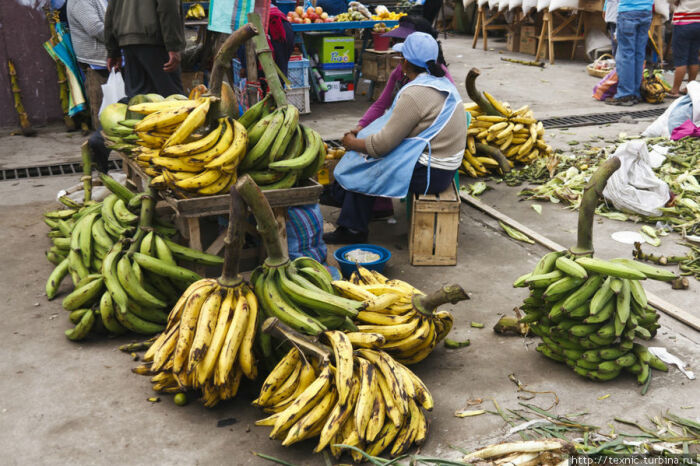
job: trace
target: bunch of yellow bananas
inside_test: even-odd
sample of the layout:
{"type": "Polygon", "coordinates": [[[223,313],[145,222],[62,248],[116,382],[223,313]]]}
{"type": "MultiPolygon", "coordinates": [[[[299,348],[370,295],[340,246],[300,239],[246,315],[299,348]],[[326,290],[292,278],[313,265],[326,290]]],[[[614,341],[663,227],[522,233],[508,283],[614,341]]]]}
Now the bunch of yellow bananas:
{"type": "MultiPolygon", "coordinates": [[[[400,455],[414,444],[420,445],[426,440],[428,425],[423,409],[433,410],[433,398],[424,383],[410,370],[382,351],[360,348],[355,351],[348,335],[338,331],[328,331],[322,335],[332,347],[333,365],[330,352],[322,350],[311,356],[304,355],[295,347],[277,364],[264,382],[259,396],[253,403],[274,414],[255,423],[272,427],[271,438],[281,439],[284,446],[318,436],[319,442],[314,451],[319,452],[328,446],[337,458],[343,453],[338,444],[354,446],[375,457],[391,446],[390,452],[393,456],[400,455]]],[[[359,462],[363,456],[352,450],[352,457],[359,462]]]]}
{"type": "Polygon", "coordinates": [[[159,392],[174,393],[200,388],[205,406],[211,407],[221,401],[235,397],[243,375],[252,380],[257,377],[257,365],[252,348],[256,332],[257,314],[257,300],[251,289],[242,281],[232,286],[225,286],[215,279],[202,279],[192,284],[182,295],[170,312],[166,328],[158,337],[143,358],[151,366],[140,366],[134,372],[152,376],[153,389],[159,392]]]}
{"type": "Polygon", "coordinates": [[[248,173],[263,190],[291,188],[300,181],[314,176],[322,166],[326,156],[326,147],[320,135],[310,128],[299,124],[299,110],[291,104],[277,109],[269,94],[266,98],[251,107],[240,117],[239,122],[248,129],[248,152],[240,164],[239,170],[241,174],[248,173]]]}
{"type": "Polygon", "coordinates": [[[471,114],[473,120],[467,132],[467,144],[461,169],[462,173],[477,177],[498,173],[499,165],[489,154],[492,150],[497,149],[506,157],[512,166],[513,161],[527,164],[538,158],[552,153],[554,149],[544,141],[544,129],[542,123],[535,119],[531,110],[526,106],[514,111],[506,104],[500,102],[487,92],[482,93],[499,115],[486,114],[476,103],[465,104],[464,109],[471,114]]]}
{"type": "Polygon", "coordinates": [[[244,127],[229,117],[218,118],[218,123],[214,129],[205,134],[195,134],[196,130],[204,125],[213,99],[209,97],[201,97],[194,100],[151,102],[129,106],[129,111],[147,115],[143,119],[136,121],[133,127],[141,149],[131,153],[147,175],[154,177],[150,185],[156,188],[169,188],[185,196],[198,195],[212,195],[226,193],[237,179],[237,166],[245,155],[247,143],[247,133],[244,127]]]}
{"type": "MultiPolygon", "coordinates": [[[[445,338],[453,326],[453,315],[447,311],[436,311],[437,306],[447,301],[438,299],[434,302],[426,299],[424,293],[405,282],[397,279],[389,280],[379,273],[358,266],[358,271],[354,272],[349,281],[334,281],[333,286],[344,296],[364,303],[366,307],[358,313],[356,317],[358,332],[352,333],[350,337],[354,344],[359,346],[382,349],[404,364],[415,364],[426,358],[433,350],[438,342],[445,338]]],[[[449,301],[453,303],[468,297],[462,288],[456,285],[447,286],[451,293],[449,301]]],[[[444,292],[441,288],[436,294],[442,296],[444,292]]]]}
{"type": "Polygon", "coordinates": [[[186,19],[202,19],[206,18],[207,14],[203,7],[200,3],[195,3],[187,10],[186,15],[186,19]]]}

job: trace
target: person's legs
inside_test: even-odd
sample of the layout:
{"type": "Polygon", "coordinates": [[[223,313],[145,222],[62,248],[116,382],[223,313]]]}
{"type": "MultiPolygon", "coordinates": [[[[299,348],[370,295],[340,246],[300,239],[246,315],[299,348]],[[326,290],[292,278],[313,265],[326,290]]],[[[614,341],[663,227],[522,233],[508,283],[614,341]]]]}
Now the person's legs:
{"type": "Polygon", "coordinates": [[[103,96],[101,86],[106,83],[108,76],[108,72],[105,70],[94,70],[88,65],[80,63],[81,67],[85,75],[85,87],[86,95],[90,109],[92,124],[92,128],[95,129],[99,126],[99,120],[98,115],[103,96]]]}
{"type": "Polygon", "coordinates": [[[617,20],[617,33],[618,45],[617,52],[615,56],[618,79],[617,91],[615,95],[615,99],[627,98],[634,95],[634,76],[635,26],[634,20],[630,16],[630,12],[619,12],[617,20]]]}
{"type": "Polygon", "coordinates": [[[426,193],[426,187],[429,183],[427,194],[436,194],[445,191],[451,183],[454,178],[455,170],[446,170],[431,168],[430,173],[430,178],[428,181],[428,170],[426,166],[417,163],[409,186],[409,192],[413,193],[422,194],[426,193]]]}
{"type": "Polygon", "coordinates": [[[695,81],[697,77],[700,66],[696,64],[688,67],[688,78],[689,82],[695,81]]]}
{"type": "Polygon", "coordinates": [[[689,24],[689,31],[692,39],[690,40],[688,62],[688,83],[696,80],[700,66],[700,23],[689,24]]]}
{"type": "Polygon", "coordinates": [[[607,29],[611,42],[612,51],[612,55],[615,56],[617,50],[616,27],[616,23],[611,22],[607,22],[609,23],[606,23],[607,27],[607,29]]]}
{"type": "Polygon", "coordinates": [[[670,93],[673,97],[679,95],[680,89],[687,70],[687,65],[689,64],[690,46],[690,39],[686,33],[686,25],[674,25],[673,29],[672,44],[673,56],[675,69],[673,86],[670,93]]]}
{"type": "Polygon", "coordinates": [[[147,75],[149,90],[145,93],[157,93],[163,96],[168,96],[174,94],[184,94],[184,90],[181,79],[181,73],[180,68],[173,72],[167,72],[163,70],[163,66],[169,59],[168,53],[163,46],[142,45],[136,47],[136,54],[146,77],[147,75]]]}
{"type": "Polygon", "coordinates": [[[96,129],[90,136],[88,139],[88,146],[92,154],[92,157],[98,171],[106,174],[108,170],[108,160],[111,150],[106,147],[104,139],[101,134],[101,127],[99,124],[96,129]]]}
{"type": "Polygon", "coordinates": [[[142,65],[139,56],[137,52],[138,46],[126,46],[122,48],[125,64],[122,72],[125,85],[125,92],[128,98],[130,98],[136,95],[149,93],[148,78],[142,65]]]}
{"type": "Polygon", "coordinates": [[[641,91],[640,89],[643,77],[644,66],[646,50],[646,46],[648,41],[648,32],[651,25],[652,17],[651,11],[646,12],[640,11],[638,12],[634,12],[636,21],[635,34],[634,75],[634,96],[641,100],[641,91]]]}
{"type": "Polygon", "coordinates": [[[425,2],[423,5],[422,16],[432,25],[434,21],[437,17],[441,7],[442,7],[442,0],[425,0],[425,2]]]}
{"type": "Polygon", "coordinates": [[[672,88],[670,92],[670,96],[678,96],[680,91],[680,87],[686,74],[687,68],[686,66],[675,66],[674,77],[672,88]]]}

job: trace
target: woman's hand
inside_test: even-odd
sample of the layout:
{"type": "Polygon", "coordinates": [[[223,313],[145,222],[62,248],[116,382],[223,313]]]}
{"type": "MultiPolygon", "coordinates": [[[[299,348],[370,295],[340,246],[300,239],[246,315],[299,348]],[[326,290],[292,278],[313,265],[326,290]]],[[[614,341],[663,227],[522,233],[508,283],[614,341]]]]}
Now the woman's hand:
{"type": "Polygon", "coordinates": [[[355,135],[357,135],[363,128],[362,126],[358,125],[353,129],[349,132],[355,135]]]}
{"type": "Polygon", "coordinates": [[[353,132],[346,133],[341,141],[346,150],[350,150],[363,153],[367,152],[366,148],[365,139],[358,139],[353,132]]]}

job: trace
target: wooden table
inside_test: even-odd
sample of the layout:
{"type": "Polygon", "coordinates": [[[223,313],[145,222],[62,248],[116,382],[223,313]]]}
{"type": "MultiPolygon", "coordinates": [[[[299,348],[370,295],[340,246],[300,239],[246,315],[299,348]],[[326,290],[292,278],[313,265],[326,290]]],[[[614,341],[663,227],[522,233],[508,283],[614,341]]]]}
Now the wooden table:
{"type": "Polygon", "coordinates": [[[567,10],[558,10],[551,12],[547,8],[543,14],[543,21],[541,31],[539,37],[535,61],[542,59],[547,55],[545,48],[546,43],[550,64],[554,64],[555,59],[554,54],[554,42],[570,41],[573,42],[571,55],[570,59],[573,60],[575,55],[578,41],[584,41],[585,37],[583,34],[583,22],[582,15],[578,10],[568,17],[559,12],[567,10]]]}

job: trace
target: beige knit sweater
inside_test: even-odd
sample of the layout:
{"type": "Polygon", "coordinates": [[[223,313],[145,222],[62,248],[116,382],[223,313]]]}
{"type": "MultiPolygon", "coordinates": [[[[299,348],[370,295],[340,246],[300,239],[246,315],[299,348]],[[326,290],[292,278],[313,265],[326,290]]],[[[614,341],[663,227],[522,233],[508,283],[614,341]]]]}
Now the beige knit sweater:
{"type": "MultiPolygon", "coordinates": [[[[378,132],[365,138],[368,154],[373,157],[381,157],[387,154],[402,142],[405,138],[416,136],[431,125],[438,116],[446,98],[445,94],[433,88],[422,86],[410,86],[401,93],[391,116],[385,126],[378,132]]],[[[466,143],[466,117],[460,102],[451,118],[441,131],[431,141],[432,158],[448,158],[463,153],[466,143]]]]}

